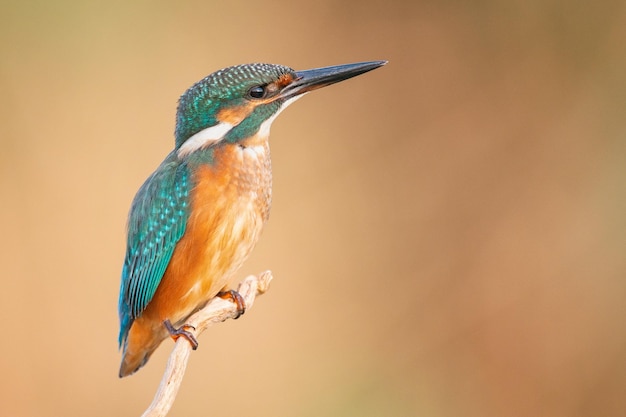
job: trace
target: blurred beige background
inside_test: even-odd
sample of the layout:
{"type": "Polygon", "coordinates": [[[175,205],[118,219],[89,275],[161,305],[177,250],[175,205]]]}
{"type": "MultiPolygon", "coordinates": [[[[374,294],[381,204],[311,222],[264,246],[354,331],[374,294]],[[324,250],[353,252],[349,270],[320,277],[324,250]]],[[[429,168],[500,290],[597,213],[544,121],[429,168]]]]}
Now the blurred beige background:
{"type": "Polygon", "coordinates": [[[139,374],[119,381],[117,299],[127,211],[135,191],[172,147],[176,100],[189,85],[215,70],[233,64],[260,61],[285,64],[300,69],[372,59],[389,59],[383,69],[310,95],[285,112],[274,125],[272,135],[275,184],[272,217],[260,243],[241,275],[272,269],[276,277],[272,288],[243,319],[218,326],[202,335],[171,416],[466,416],[621,416],[626,408],[626,116],[626,7],[623,2],[515,1],[319,1],[314,2],[26,1],[0,5],[0,229],[2,342],[0,346],[0,416],[138,416],[152,400],[172,344],[166,343],[139,374]]]}

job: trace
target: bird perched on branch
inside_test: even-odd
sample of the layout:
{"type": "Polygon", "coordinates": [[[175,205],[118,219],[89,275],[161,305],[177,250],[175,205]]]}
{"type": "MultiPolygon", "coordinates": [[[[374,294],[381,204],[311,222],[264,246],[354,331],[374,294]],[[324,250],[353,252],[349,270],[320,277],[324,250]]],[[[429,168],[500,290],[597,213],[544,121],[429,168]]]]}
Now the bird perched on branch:
{"type": "Polygon", "coordinates": [[[268,64],[251,64],[235,66],[217,71],[192,86],[180,98],[177,113],[174,149],[140,188],[133,201],[128,220],[127,248],[122,272],[119,305],[120,328],[119,341],[124,353],[118,376],[123,377],[133,373],[143,366],[160,343],[168,337],[186,337],[195,349],[197,342],[184,321],[215,296],[229,297],[238,304],[240,312],[244,312],[243,300],[234,291],[225,291],[231,278],[251,252],[269,215],[272,180],[269,141],[270,126],[282,110],[309,91],[348,79],[384,65],[387,61],[373,61],[301,71],[295,71],[285,66],[268,64]]]}

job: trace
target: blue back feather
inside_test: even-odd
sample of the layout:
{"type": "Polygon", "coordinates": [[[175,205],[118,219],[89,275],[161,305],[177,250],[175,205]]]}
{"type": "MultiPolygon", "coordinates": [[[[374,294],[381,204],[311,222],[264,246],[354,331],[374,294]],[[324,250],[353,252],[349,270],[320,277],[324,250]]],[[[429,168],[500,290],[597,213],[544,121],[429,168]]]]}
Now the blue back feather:
{"type": "Polygon", "coordinates": [[[128,221],[128,235],[126,255],[122,275],[119,303],[120,330],[119,339],[120,346],[124,343],[133,321],[141,314],[153,297],[167,267],[177,243],[185,232],[189,211],[190,176],[187,165],[178,161],[175,153],[171,153],[153,174],[144,183],[133,200],[128,221]]]}

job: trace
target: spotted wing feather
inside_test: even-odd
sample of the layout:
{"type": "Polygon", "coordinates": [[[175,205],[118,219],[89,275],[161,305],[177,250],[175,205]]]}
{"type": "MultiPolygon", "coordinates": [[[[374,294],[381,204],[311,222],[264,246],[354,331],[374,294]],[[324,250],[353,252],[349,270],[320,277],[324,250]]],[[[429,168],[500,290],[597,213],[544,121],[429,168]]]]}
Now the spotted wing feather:
{"type": "Polygon", "coordinates": [[[133,200],[128,221],[128,234],[126,255],[122,275],[119,303],[120,329],[119,342],[121,347],[133,322],[143,311],[152,299],[169,263],[177,243],[185,232],[189,211],[189,202],[190,180],[187,165],[179,163],[174,155],[170,155],[142,186],[133,200]]]}

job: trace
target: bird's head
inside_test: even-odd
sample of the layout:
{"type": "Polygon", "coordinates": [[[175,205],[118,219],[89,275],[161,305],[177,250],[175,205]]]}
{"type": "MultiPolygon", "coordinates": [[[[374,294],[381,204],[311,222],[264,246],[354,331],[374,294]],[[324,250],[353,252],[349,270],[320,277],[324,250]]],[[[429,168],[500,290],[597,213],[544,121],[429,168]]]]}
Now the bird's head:
{"type": "Polygon", "coordinates": [[[271,124],[280,111],[307,92],[356,76],[384,65],[387,61],[373,61],[301,71],[297,71],[285,66],[259,63],[234,66],[217,71],[192,86],[181,96],[177,112],[176,131],[176,150],[179,156],[187,155],[195,151],[219,142],[236,142],[256,134],[268,135],[271,124]]]}

